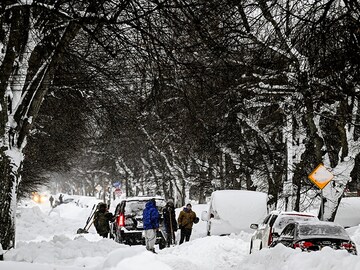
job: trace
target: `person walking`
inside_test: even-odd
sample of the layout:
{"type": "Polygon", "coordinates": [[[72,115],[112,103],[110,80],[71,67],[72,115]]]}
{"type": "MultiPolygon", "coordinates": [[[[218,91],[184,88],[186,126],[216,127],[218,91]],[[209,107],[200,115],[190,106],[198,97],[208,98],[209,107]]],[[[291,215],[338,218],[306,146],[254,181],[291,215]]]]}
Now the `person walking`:
{"type": "Polygon", "coordinates": [[[109,212],[106,204],[102,202],[98,204],[98,208],[94,215],[94,225],[96,230],[98,234],[104,238],[108,238],[109,233],[110,231],[110,227],[109,222],[113,222],[114,218],[113,214],[109,212]]]}
{"type": "Polygon", "coordinates": [[[175,212],[174,204],[172,200],[169,200],[163,210],[164,227],[165,229],[167,239],[167,247],[170,247],[171,244],[175,244],[175,232],[177,231],[177,227],[178,227],[176,219],[175,212]]]}
{"type": "Polygon", "coordinates": [[[59,204],[62,204],[63,202],[63,196],[61,193],[59,196],[59,204]]]}
{"type": "Polygon", "coordinates": [[[152,199],[146,203],[145,208],[143,212],[143,225],[145,236],[146,249],[154,253],[156,253],[154,248],[156,241],[156,236],[157,232],[159,229],[159,213],[157,208],[155,199],[152,199]]]}
{"type": "Polygon", "coordinates": [[[178,218],[178,222],[181,233],[180,241],[179,244],[182,244],[184,241],[188,242],[190,238],[192,231],[193,224],[198,222],[199,218],[196,217],[196,213],[192,211],[192,206],[189,202],[180,213],[178,218]]]}
{"type": "Polygon", "coordinates": [[[52,195],[51,195],[49,199],[51,207],[53,208],[54,206],[53,205],[54,199],[52,195]]]}

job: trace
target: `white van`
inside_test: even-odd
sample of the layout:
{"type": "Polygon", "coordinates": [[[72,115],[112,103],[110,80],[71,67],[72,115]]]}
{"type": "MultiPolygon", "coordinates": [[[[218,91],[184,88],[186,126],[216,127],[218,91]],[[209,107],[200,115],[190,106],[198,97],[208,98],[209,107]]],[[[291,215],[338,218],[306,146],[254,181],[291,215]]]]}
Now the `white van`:
{"type": "Polygon", "coordinates": [[[261,192],[242,190],[219,190],[212,193],[208,211],[202,212],[201,220],[207,221],[207,235],[228,235],[232,233],[239,233],[242,231],[250,232],[250,224],[255,223],[260,223],[267,214],[267,194],[261,192]]]}

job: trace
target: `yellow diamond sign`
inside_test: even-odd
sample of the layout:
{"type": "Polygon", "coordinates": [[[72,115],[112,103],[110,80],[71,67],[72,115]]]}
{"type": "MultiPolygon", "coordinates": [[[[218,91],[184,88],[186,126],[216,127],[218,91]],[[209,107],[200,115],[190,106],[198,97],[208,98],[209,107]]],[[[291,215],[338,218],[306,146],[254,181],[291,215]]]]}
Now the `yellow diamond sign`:
{"type": "Polygon", "coordinates": [[[333,179],[334,175],[329,171],[326,168],[323,164],[319,164],[312,172],[308,177],[318,188],[322,189],[333,179]]]}

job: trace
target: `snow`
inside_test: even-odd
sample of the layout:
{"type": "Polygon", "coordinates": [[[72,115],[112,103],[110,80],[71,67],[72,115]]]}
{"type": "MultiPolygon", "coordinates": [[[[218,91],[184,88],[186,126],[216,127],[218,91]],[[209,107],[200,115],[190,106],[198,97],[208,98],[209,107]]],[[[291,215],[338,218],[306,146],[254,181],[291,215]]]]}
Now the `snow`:
{"type": "Polygon", "coordinates": [[[337,211],[334,222],[335,222],[345,227],[349,227],[358,226],[360,223],[360,197],[345,197],[347,198],[342,198],[337,211]],[[354,214],[354,213],[358,213],[359,214],[354,214]]]}
{"type": "MultiPolygon", "coordinates": [[[[156,246],[158,254],[147,252],[144,246],[128,246],[117,243],[110,239],[103,239],[96,234],[92,226],[87,234],[76,234],[77,229],[84,226],[92,207],[92,203],[99,201],[94,198],[88,197],[76,197],[73,202],[61,205],[51,210],[49,203],[37,204],[31,201],[26,201],[18,206],[17,217],[17,247],[3,254],[5,261],[0,262],[0,270],[46,270],[50,269],[63,270],[78,270],[82,269],[101,270],[131,270],[135,269],[160,270],[178,270],[189,269],[199,270],[222,269],[263,270],[287,270],[297,266],[301,269],[314,270],[360,269],[360,257],[352,255],[342,250],[336,251],[326,247],[320,252],[305,253],[278,245],[274,248],[262,250],[249,255],[250,233],[244,232],[227,236],[205,236],[206,223],[202,221],[195,225],[190,242],[160,250],[156,246]],[[84,206],[86,201],[89,206],[84,206]]],[[[360,226],[355,226],[347,230],[353,241],[360,247],[360,226]]],[[[208,206],[193,204],[193,209],[199,217],[208,206]]],[[[181,209],[176,209],[177,216],[181,209]]],[[[59,197],[53,194],[54,199],[59,197]]],[[[253,207],[248,203],[249,208],[253,207]]]]}
{"type": "Polygon", "coordinates": [[[319,221],[318,217],[310,213],[303,213],[292,211],[288,212],[282,212],[277,215],[281,216],[277,218],[273,225],[274,231],[278,232],[280,234],[286,225],[290,223],[295,221],[299,222],[304,221],[310,222],[311,221],[319,221]]]}
{"type": "Polygon", "coordinates": [[[232,232],[237,232],[246,231],[251,232],[250,227],[251,223],[260,223],[267,214],[267,196],[265,193],[252,191],[240,190],[220,190],[212,193],[210,207],[208,212],[209,216],[211,212],[215,217],[210,219],[210,229],[211,235],[217,235],[228,234],[232,232]]]}
{"type": "Polygon", "coordinates": [[[335,238],[338,238],[350,240],[347,233],[343,227],[338,224],[332,222],[324,221],[301,221],[297,223],[299,223],[299,228],[298,226],[299,231],[298,234],[303,238],[320,238],[332,236],[335,238]]]}

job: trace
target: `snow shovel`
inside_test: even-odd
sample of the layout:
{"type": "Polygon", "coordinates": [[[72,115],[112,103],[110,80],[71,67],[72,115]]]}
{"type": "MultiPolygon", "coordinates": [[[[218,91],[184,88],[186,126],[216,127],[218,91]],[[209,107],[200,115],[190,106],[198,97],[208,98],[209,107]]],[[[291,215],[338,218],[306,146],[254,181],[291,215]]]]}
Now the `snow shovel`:
{"type": "Polygon", "coordinates": [[[80,228],[77,230],[77,234],[86,233],[88,233],[89,228],[90,228],[93,222],[93,220],[92,220],[94,215],[96,211],[95,207],[96,205],[95,203],[91,211],[91,213],[87,220],[85,225],[84,228],[80,228]]]}

